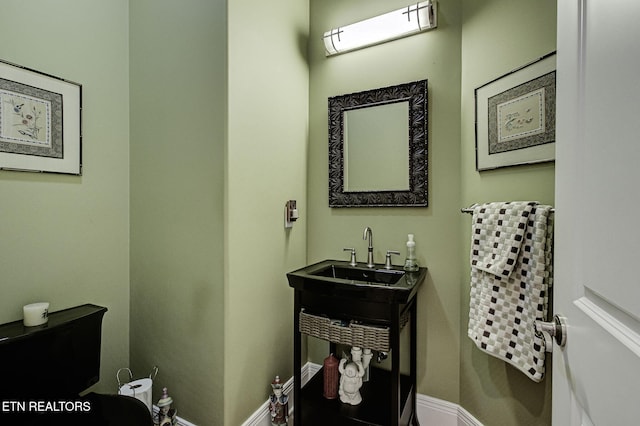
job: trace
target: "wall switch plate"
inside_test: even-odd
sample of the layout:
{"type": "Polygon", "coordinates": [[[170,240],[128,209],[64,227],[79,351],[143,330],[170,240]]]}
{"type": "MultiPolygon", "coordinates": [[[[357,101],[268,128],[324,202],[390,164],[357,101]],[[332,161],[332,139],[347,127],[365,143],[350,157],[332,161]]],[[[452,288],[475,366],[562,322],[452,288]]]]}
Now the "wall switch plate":
{"type": "Polygon", "coordinates": [[[284,218],[285,228],[291,228],[296,220],[297,220],[299,216],[298,213],[296,200],[290,200],[285,203],[284,215],[286,216],[284,218]]]}

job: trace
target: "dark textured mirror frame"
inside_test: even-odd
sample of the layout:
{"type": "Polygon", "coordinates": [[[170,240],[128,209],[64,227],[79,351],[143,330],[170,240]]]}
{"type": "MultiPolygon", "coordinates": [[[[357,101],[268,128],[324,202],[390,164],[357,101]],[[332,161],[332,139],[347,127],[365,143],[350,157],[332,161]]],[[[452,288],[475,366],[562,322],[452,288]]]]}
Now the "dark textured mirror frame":
{"type": "Polygon", "coordinates": [[[428,203],[427,166],[427,79],[383,88],[332,97],[328,98],[329,150],[329,207],[426,207],[428,203]],[[409,101],[409,190],[402,191],[344,192],[344,112],[349,110],[394,103],[409,101]]]}

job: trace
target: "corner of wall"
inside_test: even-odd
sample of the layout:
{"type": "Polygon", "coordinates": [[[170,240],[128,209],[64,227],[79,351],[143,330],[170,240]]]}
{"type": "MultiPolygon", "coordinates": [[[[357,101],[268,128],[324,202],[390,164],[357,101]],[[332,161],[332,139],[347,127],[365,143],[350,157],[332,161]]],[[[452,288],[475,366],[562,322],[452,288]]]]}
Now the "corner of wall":
{"type": "MultiPolygon", "coordinates": [[[[463,0],[462,45],[461,148],[462,170],[461,207],[483,202],[531,199],[552,204],[554,197],[554,163],[506,168],[483,172],[475,171],[475,108],[474,89],[524,64],[555,50],[556,18],[555,1],[545,1],[546,5],[533,4],[525,0],[493,0],[481,2],[463,0]]],[[[469,306],[469,278],[470,218],[462,214],[461,283],[460,405],[488,424],[549,424],[551,420],[551,396],[550,380],[546,379],[543,384],[535,384],[505,363],[480,352],[466,336],[469,306]]]]}

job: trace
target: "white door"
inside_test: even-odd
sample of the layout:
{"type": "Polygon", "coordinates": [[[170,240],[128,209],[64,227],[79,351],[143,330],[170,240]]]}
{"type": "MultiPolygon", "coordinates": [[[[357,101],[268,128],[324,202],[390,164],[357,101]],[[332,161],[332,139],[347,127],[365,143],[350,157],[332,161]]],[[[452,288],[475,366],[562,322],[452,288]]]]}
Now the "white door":
{"type": "Polygon", "coordinates": [[[556,204],[556,254],[554,292],[555,313],[566,317],[568,331],[566,348],[553,347],[553,426],[583,425],[612,426],[640,425],[640,3],[636,0],[558,0],[556,204]]]}

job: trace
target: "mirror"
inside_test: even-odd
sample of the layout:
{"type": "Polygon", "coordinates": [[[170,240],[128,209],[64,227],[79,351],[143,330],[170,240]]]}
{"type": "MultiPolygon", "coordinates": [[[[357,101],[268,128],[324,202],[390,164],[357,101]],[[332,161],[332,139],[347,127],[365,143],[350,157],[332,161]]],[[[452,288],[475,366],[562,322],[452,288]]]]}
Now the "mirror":
{"type": "Polygon", "coordinates": [[[329,207],[427,206],[427,80],[415,82],[329,98],[329,207]]]}
{"type": "Polygon", "coordinates": [[[343,175],[345,192],[390,191],[409,191],[409,134],[408,130],[409,104],[407,100],[402,102],[344,111],[344,170],[343,175]]]}

